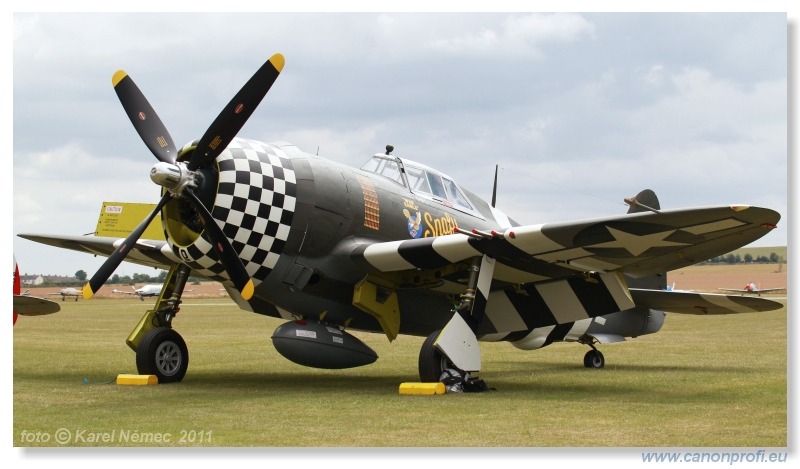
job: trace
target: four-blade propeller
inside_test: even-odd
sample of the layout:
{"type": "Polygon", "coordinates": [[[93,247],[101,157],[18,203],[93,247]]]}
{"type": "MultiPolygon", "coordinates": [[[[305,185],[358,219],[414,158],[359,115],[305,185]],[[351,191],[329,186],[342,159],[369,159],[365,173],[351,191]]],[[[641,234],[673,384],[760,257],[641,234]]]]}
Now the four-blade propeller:
{"type": "Polygon", "coordinates": [[[284,57],[280,54],[275,54],[262,66],[225,107],[198,142],[188,165],[177,161],[177,153],[172,139],[159,117],[132,79],[122,70],[115,73],[111,81],[122,105],[139,135],[159,162],[151,173],[156,174],[158,169],[166,167],[172,173],[180,175],[180,180],[163,183],[155,176],[150,176],[167,189],[157,206],[118,247],[84,287],[83,294],[85,299],[91,298],[114,272],[154,218],[173,197],[184,197],[193,205],[201,220],[206,233],[214,245],[219,258],[229,277],[245,300],[251,299],[254,291],[254,285],[241,260],[222,230],[214,220],[209,210],[194,191],[196,187],[194,176],[195,171],[211,165],[236,136],[278,77],[284,65],[284,57]]]}

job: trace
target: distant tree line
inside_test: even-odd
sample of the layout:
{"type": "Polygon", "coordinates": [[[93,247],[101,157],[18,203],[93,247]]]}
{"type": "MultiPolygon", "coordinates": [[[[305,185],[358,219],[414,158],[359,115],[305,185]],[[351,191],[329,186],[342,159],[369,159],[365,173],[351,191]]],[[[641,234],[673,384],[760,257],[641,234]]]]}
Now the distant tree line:
{"type": "MultiPolygon", "coordinates": [[[[114,274],[105,284],[128,285],[148,283],[165,283],[168,272],[165,270],[159,270],[157,276],[152,276],[147,274],[135,273],[132,275],[124,275],[114,274]]],[[[84,270],[78,270],[74,275],[75,280],[74,285],[80,286],[88,280],[89,276],[84,270]]],[[[206,280],[200,277],[189,276],[188,283],[196,283],[206,280]]],[[[72,282],[59,282],[58,285],[66,285],[72,282]]],[[[46,281],[41,285],[49,286],[51,282],[46,281]]]]}
{"type": "Polygon", "coordinates": [[[769,256],[762,255],[754,256],[748,253],[743,256],[731,253],[722,256],[718,256],[710,259],[705,263],[719,263],[726,264],[749,263],[773,263],[784,262],[783,258],[774,252],[771,252],[769,256]]]}

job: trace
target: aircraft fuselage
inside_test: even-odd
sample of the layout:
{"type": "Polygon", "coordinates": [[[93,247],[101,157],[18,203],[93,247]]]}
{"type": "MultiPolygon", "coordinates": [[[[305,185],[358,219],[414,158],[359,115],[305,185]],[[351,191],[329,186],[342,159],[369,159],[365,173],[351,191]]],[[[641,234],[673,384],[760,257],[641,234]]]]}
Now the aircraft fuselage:
{"type": "MultiPolygon", "coordinates": [[[[232,292],[241,307],[260,314],[286,318],[323,318],[327,322],[370,331],[382,330],[376,319],[353,305],[353,287],[369,274],[387,278],[351,255],[359,248],[375,242],[416,239],[449,234],[457,227],[488,231],[510,226],[509,219],[463,187],[458,187],[460,197],[437,197],[429,185],[428,192],[411,190],[404,172],[398,168],[395,179],[362,169],[356,169],[305,153],[288,144],[268,144],[238,139],[216,160],[219,171],[218,189],[211,212],[222,226],[256,285],[254,296],[247,303],[232,292]]],[[[403,287],[397,290],[400,309],[416,309],[414,317],[426,319],[402,324],[399,332],[423,335],[443,326],[452,315],[452,301],[440,291],[454,285],[453,280],[444,280],[448,271],[419,272],[417,278],[390,278],[403,287]]],[[[180,217],[179,201],[172,201],[165,211],[168,240],[175,254],[200,274],[223,282],[227,279],[221,270],[216,271],[212,244],[184,228],[192,223],[175,223],[180,217]]],[[[434,177],[442,176],[429,168],[414,167],[432,172],[434,177]]],[[[463,290],[463,286],[453,289],[453,293],[463,290]]]]}

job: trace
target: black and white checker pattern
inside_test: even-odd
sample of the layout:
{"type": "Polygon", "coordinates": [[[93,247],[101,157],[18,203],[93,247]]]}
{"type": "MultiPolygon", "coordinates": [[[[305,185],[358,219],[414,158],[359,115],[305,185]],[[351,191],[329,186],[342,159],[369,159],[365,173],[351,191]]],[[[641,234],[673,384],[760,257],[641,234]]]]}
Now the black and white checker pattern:
{"type": "MultiPolygon", "coordinates": [[[[219,167],[218,193],[211,213],[239,255],[247,271],[256,286],[263,281],[276,265],[288,237],[296,203],[296,177],[290,160],[277,148],[255,141],[236,139],[216,160],[219,167]]],[[[212,245],[201,236],[191,246],[180,248],[171,244],[174,253],[198,274],[219,281],[227,280],[224,270],[212,245]]]]}

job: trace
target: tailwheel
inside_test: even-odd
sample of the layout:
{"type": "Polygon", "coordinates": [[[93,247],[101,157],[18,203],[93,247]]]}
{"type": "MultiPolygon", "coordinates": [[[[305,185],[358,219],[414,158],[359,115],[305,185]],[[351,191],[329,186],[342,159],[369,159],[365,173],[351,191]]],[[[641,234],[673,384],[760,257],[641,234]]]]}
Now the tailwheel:
{"type": "Polygon", "coordinates": [[[605,362],[603,354],[597,349],[593,348],[592,350],[588,351],[584,357],[584,366],[587,368],[593,368],[598,369],[604,367],[605,362]]]}
{"type": "Polygon", "coordinates": [[[449,361],[434,345],[435,342],[442,330],[437,330],[427,337],[421,348],[419,356],[419,373],[421,382],[439,382],[443,372],[449,368],[453,368],[449,361]]]}
{"type": "Polygon", "coordinates": [[[136,363],[139,374],[148,375],[156,375],[159,383],[177,382],[182,380],[188,368],[189,357],[187,347],[182,337],[173,329],[166,327],[158,327],[147,333],[140,343],[136,351],[136,363]]]}

